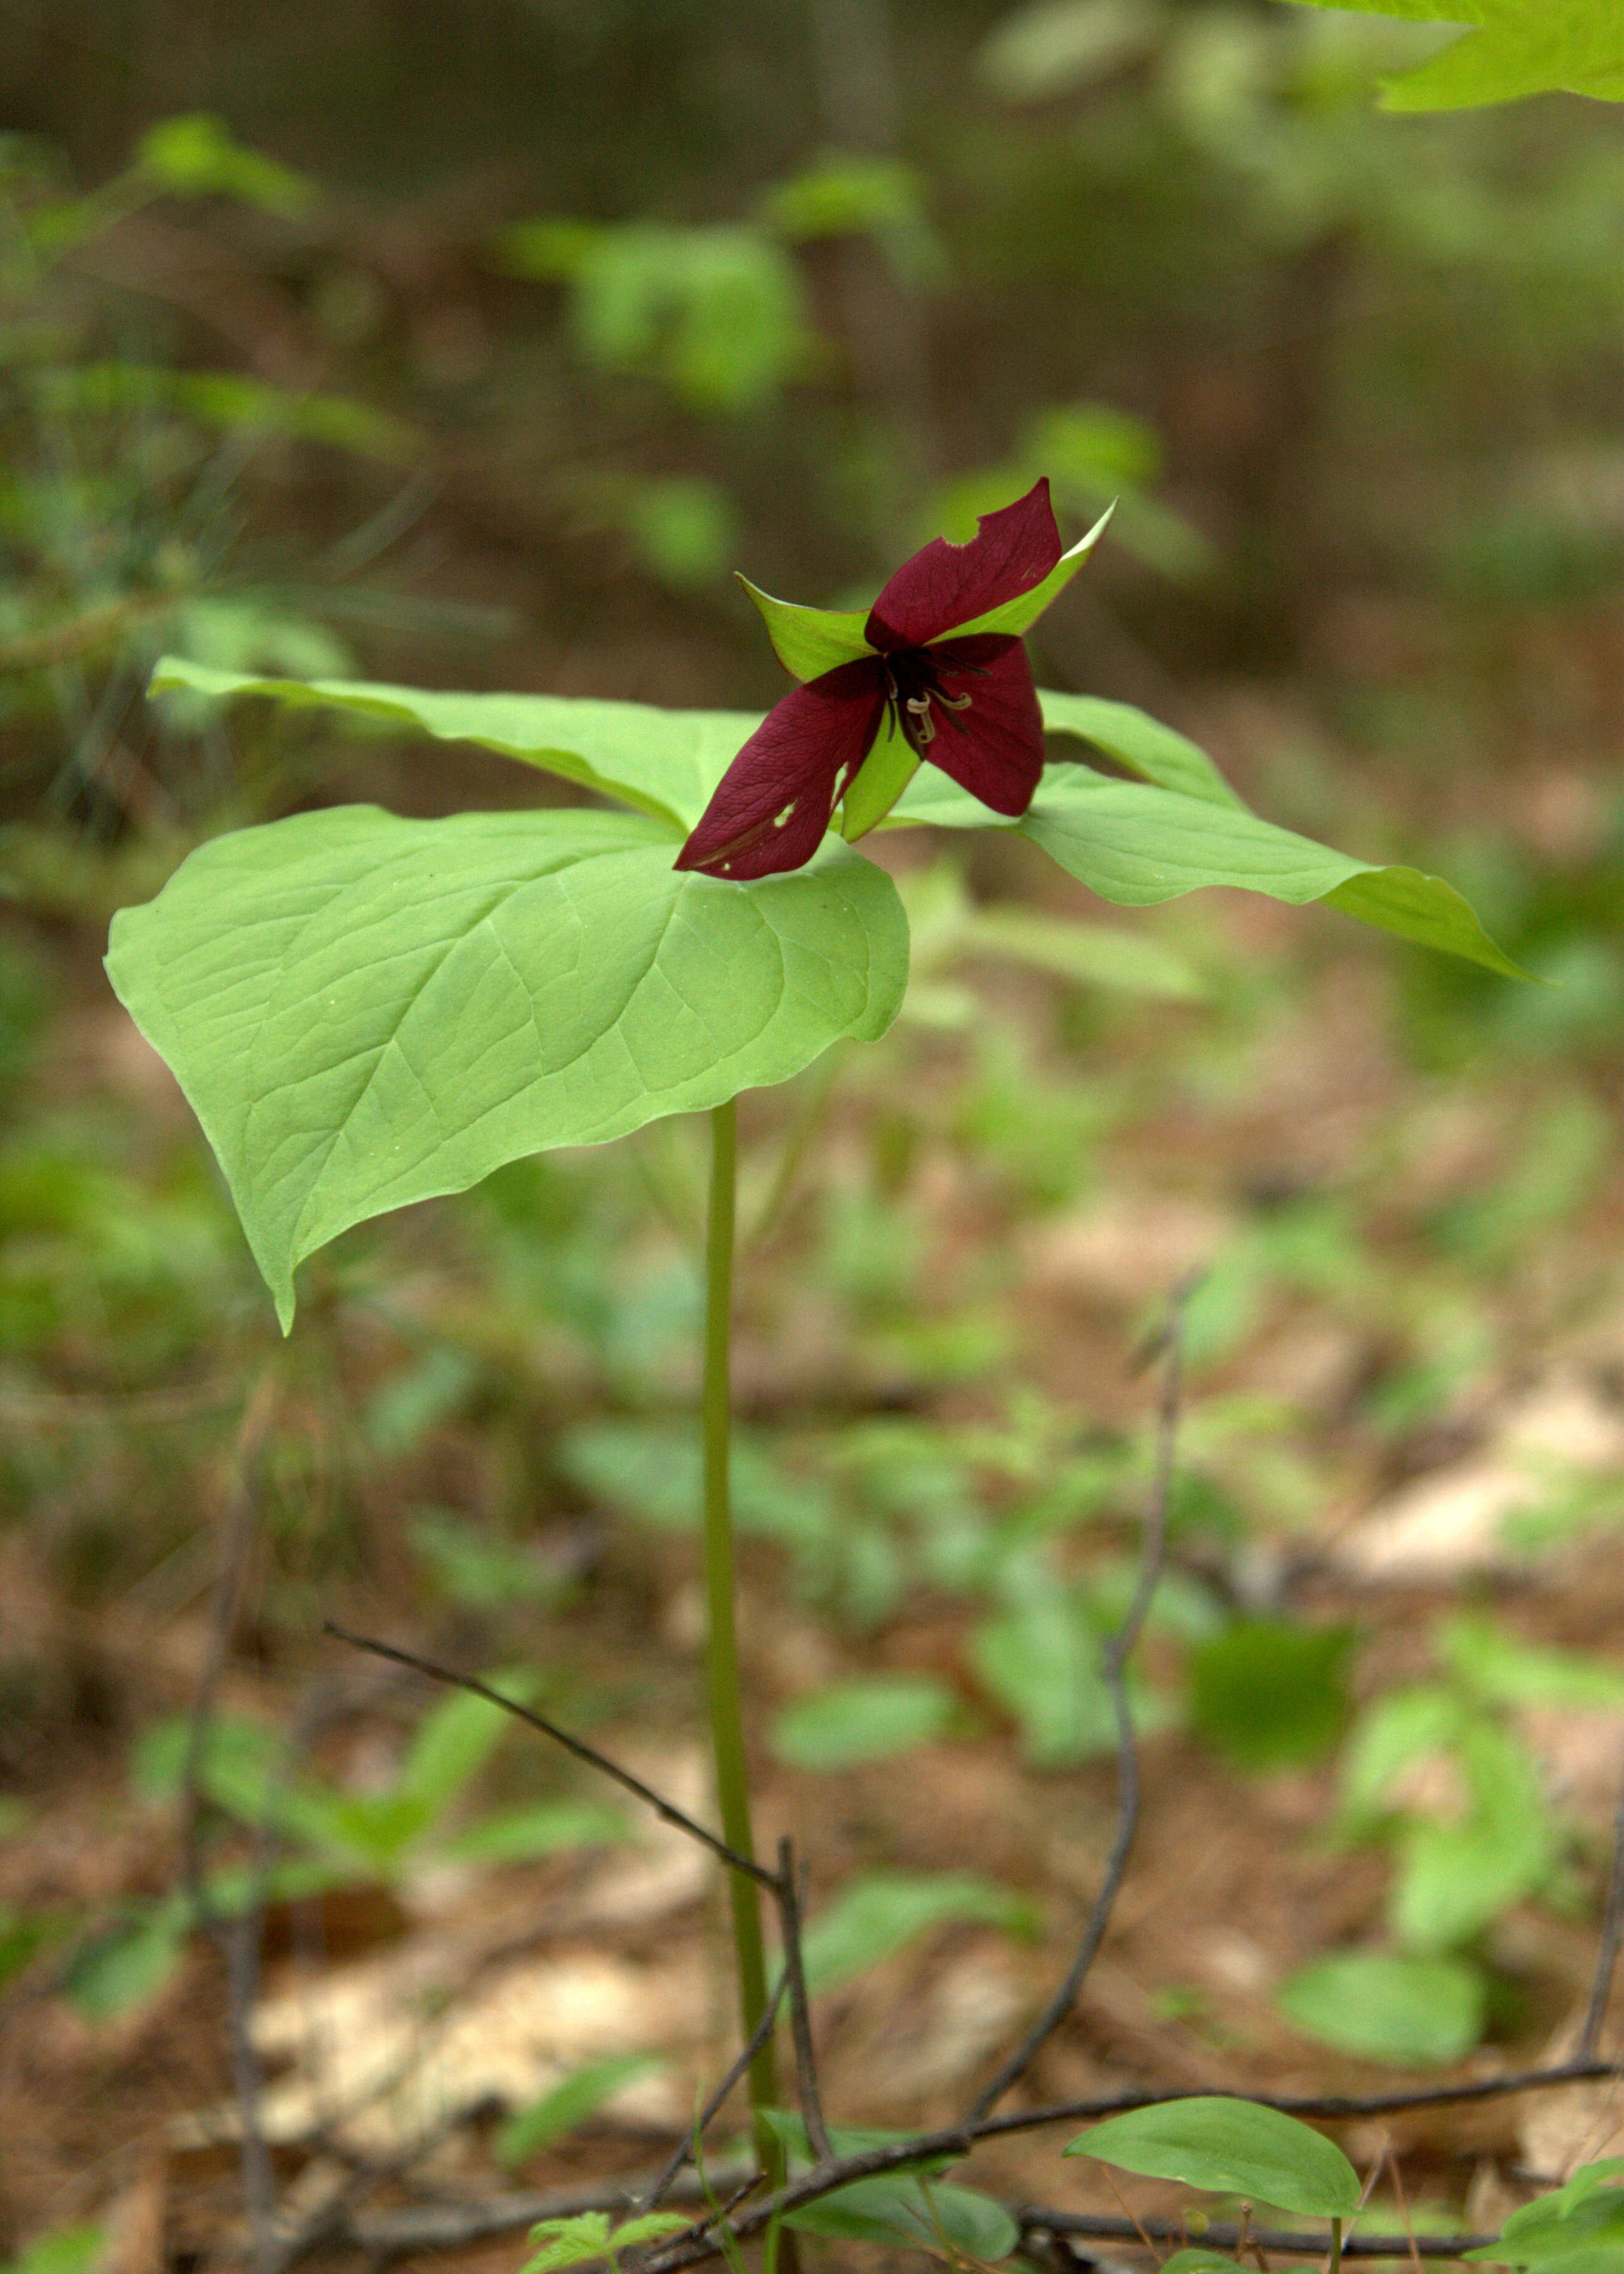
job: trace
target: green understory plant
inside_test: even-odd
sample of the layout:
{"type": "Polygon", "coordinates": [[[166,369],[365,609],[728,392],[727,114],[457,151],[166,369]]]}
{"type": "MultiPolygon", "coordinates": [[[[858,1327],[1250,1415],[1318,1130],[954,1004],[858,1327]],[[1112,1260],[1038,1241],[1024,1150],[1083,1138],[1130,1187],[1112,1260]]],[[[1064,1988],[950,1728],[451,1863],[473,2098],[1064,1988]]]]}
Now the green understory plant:
{"type": "Polygon", "coordinates": [[[1385,1847],[1395,1866],[1386,1909],[1390,1948],[1350,1948],[1319,1960],[1282,1985],[1281,2009],[1304,2033],[1357,2055],[1408,2065],[1455,2061],[1480,2042],[1491,2017],[1496,1978],[1483,1948],[1497,1921],[1522,1901],[1572,1901],[1571,1838],[1546,1793],[1540,1764],[1515,1718],[1529,1708],[1616,1713],[1624,1705],[1624,1671],[1583,1653],[1525,1644],[1489,1616],[1461,1614],[1439,1623],[1432,1638],[1438,1678],[1387,1690],[1360,1714],[1342,1763],[1339,1836],[1347,1843],[1385,1847]]]}
{"type": "MultiPolygon", "coordinates": [[[[868,616],[793,606],[749,588],[795,688],[766,719],[540,696],[436,694],[348,681],[269,679],[167,660],[154,686],[216,697],[259,696],[485,744],[597,794],[598,804],[409,822],[368,806],[305,812],[200,846],[154,901],[116,919],[107,966],[116,990],[179,1081],[214,1149],[285,1329],[292,1324],[297,1264],[347,1228],[389,1209],[468,1187],[506,1163],[552,1146],[601,1143],[674,1112],[710,1116],[701,1436],[708,1693],[722,1832],[734,1853],[754,1856],[734,1609],[730,1367],[740,1092],[788,1080],[838,1041],[877,1041],[899,1011],[909,973],[908,925],[892,878],[849,842],[875,828],[1011,828],[1107,900],[1147,907],[1205,885],[1242,886],[1296,905],[1321,900],[1377,928],[1515,974],[1461,896],[1436,877],[1342,855],[1253,815],[1197,745],[1125,704],[1033,689],[1020,636],[1083,566],[1103,523],[1063,554],[1042,482],[960,549],[933,543],[896,574],[868,616]],[[1043,730],[1109,765],[1045,756],[1043,730]]],[[[768,2008],[758,1885],[730,1872],[742,2029],[751,2037],[768,2008]]],[[[759,2150],[781,2170],[784,2153],[761,2113],[778,2100],[771,2033],[750,2069],[759,2150]]]]}

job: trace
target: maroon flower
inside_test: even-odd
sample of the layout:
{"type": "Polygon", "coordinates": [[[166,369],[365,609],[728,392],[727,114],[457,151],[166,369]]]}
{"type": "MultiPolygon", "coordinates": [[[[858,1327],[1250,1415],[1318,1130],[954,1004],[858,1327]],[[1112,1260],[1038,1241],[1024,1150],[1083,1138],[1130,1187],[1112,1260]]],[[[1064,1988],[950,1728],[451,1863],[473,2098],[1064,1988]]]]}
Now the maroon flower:
{"type": "Polygon", "coordinates": [[[1062,559],[1061,545],[1044,478],[1018,502],[981,518],[975,538],[961,546],[936,538],[896,571],[875,603],[861,632],[868,651],[800,685],[778,704],[733,759],[674,865],[741,881],[800,868],[816,854],[838,801],[884,727],[995,811],[1013,817],[1027,810],[1045,764],[1041,715],[1028,660],[1018,634],[974,629],[979,621],[1043,583],[1062,559]]]}

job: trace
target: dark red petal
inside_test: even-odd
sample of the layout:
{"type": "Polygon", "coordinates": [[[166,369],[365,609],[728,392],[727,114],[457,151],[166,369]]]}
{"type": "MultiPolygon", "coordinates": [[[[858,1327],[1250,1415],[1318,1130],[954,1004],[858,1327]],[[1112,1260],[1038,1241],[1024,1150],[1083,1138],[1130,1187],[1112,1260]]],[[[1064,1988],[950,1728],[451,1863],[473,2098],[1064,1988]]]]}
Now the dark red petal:
{"type": "Polygon", "coordinates": [[[1041,584],[1061,557],[1061,541],[1049,501],[1049,481],[1044,478],[1024,497],[1004,508],[980,517],[976,537],[961,546],[939,538],[927,545],[895,573],[875,603],[864,632],[871,646],[884,651],[926,644],[1041,584]]]}
{"type": "Polygon", "coordinates": [[[996,813],[1014,817],[1025,813],[1038,786],[1045,759],[1041,712],[1025,648],[1017,637],[985,634],[944,644],[929,651],[949,696],[970,696],[969,707],[958,712],[933,704],[931,715],[937,730],[924,756],[996,813]]]}
{"type": "Polygon", "coordinates": [[[742,881],[798,869],[817,852],[846,775],[868,754],[883,714],[886,689],[878,659],[858,659],[796,688],[778,704],[733,759],[673,866],[742,881]]]}

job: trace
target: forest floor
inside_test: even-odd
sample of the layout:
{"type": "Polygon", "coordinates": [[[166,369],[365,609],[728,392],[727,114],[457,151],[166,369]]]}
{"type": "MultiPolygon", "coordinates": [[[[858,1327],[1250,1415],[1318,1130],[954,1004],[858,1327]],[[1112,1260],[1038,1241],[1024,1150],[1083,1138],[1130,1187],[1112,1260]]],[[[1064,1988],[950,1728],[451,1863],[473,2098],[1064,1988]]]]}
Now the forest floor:
{"type": "MultiPolygon", "coordinates": [[[[1113,1838],[1117,1768],[1093,1665],[1133,1569],[1155,1431],[1157,1321],[1192,1273],[1169,1573],[1141,1653],[1143,1814],[1125,1884],[1075,2014],[1043,2049],[1011,2104],[1156,2090],[1363,2095],[1532,2066],[1572,2048],[1589,1999],[1624,1749],[1624,1169],[1618,1149],[1621,807],[1600,659],[1568,654],[1592,707],[1576,737],[1520,735],[1470,779],[1346,757],[1319,696],[1235,685],[1193,691],[1177,716],[1270,815],[1367,854],[1417,845],[1559,988],[1454,972],[1321,913],[1213,893],[1118,922],[1192,960],[1205,999],[1174,1003],[974,961],[934,974],[886,1042],[744,1107],[747,1219],[800,1116],[823,1118],[740,1284],[741,1600],[762,1847],[793,1833],[826,1935],[816,2014],[826,2106],[840,2124],[950,2122],[1063,1970],[1113,1838]],[[1334,1953],[1430,1957],[1483,2015],[1456,2046],[1361,2056],[1293,2021],[1280,1999],[1334,1953]],[[1383,1781],[1370,1766],[1384,1702],[1426,1687],[1480,1735],[1412,1745],[1383,1781]]],[[[348,2254],[508,2268],[523,2234],[478,2233],[468,2207],[586,2187],[658,2165],[734,2044],[721,1894],[703,1853],[607,1791],[530,1735],[453,1728],[437,1786],[410,1746],[436,1694],[321,1634],[328,1617],[470,1669],[533,1668],[536,1703],[701,1814],[708,1811],[695,1541],[688,1513],[701,1127],[511,1170],[479,1193],[353,1233],[307,1271],[300,1325],[282,1345],[185,1106],[109,996],[96,960],[113,878],[83,872],[5,918],[1,1412],[9,1524],[1,1536],[0,2227],[12,2248],[94,2221],[108,2274],[231,2264],[245,2246],[227,1977],[216,1943],[174,1923],[185,1874],[184,1736],[228,1640],[207,1724],[238,1765],[275,1749],[284,1785],[326,1796],[269,1857],[219,1788],[198,1821],[207,1871],[312,1861],[326,1886],[270,1884],[259,1984],[237,1998],[265,2074],[257,2111],[287,2219],[344,2196],[348,2254]],[[502,2127],[560,2079],[622,2055],[622,2082],[575,2130],[528,2153],[502,2127]]],[[[1535,2182],[1624,2147],[1618,2082],[1362,2119],[1339,2130],[1383,2228],[1492,2230],[1535,2182]]],[[[1058,2156],[1075,2122],[983,2146],[959,2173],[1001,2197],[1106,2215],[1176,2213],[1184,2191],[1058,2156]]],[[[973,890],[1100,920],[1085,898],[989,843],[974,854],[973,890]]],[[[331,753],[343,794],[427,781],[410,755],[371,743],[331,753]]],[[[917,895],[933,848],[907,839],[881,850],[917,895]]]]}

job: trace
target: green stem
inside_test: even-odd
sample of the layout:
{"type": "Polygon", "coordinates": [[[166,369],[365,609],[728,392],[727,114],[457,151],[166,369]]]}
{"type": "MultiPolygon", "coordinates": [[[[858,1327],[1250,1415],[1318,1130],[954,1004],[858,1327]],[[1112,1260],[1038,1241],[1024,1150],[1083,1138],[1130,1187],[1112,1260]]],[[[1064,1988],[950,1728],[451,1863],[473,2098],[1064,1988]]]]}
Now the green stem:
{"type": "MultiPolygon", "coordinates": [[[[711,1112],[712,1149],[706,1246],[706,1305],[703,1402],[705,1583],[708,1611],[707,1670],[710,1717],[723,1835],[730,1847],[754,1856],[735,1620],[735,1581],[730,1487],[730,1355],[733,1269],[735,1231],[737,1143],[735,1102],[729,1101],[711,1112]]],[[[748,2038],[767,2007],[767,1986],[759,1892],[756,1882],[733,1871],[729,1883],[742,2031],[748,2038]]],[[[771,2036],[750,2067],[750,2099],[755,2111],[776,2104],[776,2059],[771,2036]]],[[[757,2123],[757,2150],[765,2157],[776,2145],[771,2135],[757,2123]]]]}
{"type": "Polygon", "coordinates": [[[1333,2218],[1331,2223],[1332,2233],[1331,2248],[1328,2255],[1327,2274],[1338,2274],[1342,2263],[1343,2223],[1342,2218],[1333,2218]]]}

